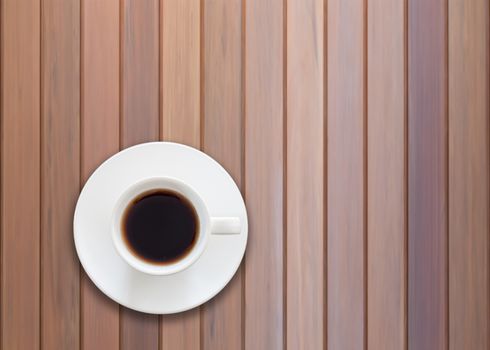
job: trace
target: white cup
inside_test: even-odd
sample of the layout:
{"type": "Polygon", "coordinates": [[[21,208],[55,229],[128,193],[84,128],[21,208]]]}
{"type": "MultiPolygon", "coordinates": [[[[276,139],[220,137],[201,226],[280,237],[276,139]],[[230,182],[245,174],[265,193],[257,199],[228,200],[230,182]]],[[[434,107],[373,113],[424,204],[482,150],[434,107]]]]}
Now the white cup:
{"type": "Polygon", "coordinates": [[[210,234],[240,234],[241,228],[241,223],[239,217],[211,217],[204,202],[197,192],[191,187],[182,181],[175,178],[165,177],[152,177],[140,181],[127,188],[116,203],[112,216],[112,236],[113,242],[117,251],[126,262],[135,269],[147,274],[156,275],[167,275],[179,272],[187,268],[195,262],[201,255],[205,249],[210,234]],[[196,211],[199,223],[199,231],[197,235],[197,240],[190,252],[180,259],[174,262],[165,265],[152,263],[144,260],[133,253],[127,245],[124,239],[122,227],[124,213],[129,204],[142,193],[158,189],[166,189],[179,193],[191,203],[196,211]]]}

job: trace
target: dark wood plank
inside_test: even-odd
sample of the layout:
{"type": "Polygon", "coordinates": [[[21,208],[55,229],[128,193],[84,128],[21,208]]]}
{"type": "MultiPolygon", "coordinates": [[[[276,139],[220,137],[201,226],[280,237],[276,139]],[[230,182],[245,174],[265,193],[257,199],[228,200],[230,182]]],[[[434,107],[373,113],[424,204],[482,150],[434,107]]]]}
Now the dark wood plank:
{"type": "Polygon", "coordinates": [[[41,298],[41,349],[79,349],[80,291],[79,265],[73,243],[72,218],[80,187],[80,23],[80,1],[47,0],[42,2],[41,35],[42,39],[41,60],[42,119],[41,130],[41,298]]]}
{"type": "Polygon", "coordinates": [[[447,0],[411,0],[408,4],[408,54],[408,158],[408,202],[409,206],[408,217],[408,249],[408,347],[413,350],[444,350],[448,348],[447,315],[448,296],[447,283],[448,268],[447,263],[447,199],[447,28],[447,0]]]}
{"type": "MultiPolygon", "coordinates": [[[[160,47],[161,63],[160,67],[161,91],[161,98],[160,133],[162,140],[183,143],[198,148],[200,148],[200,2],[196,0],[186,0],[184,1],[162,1],[160,9],[160,47]]],[[[200,346],[200,309],[196,308],[180,314],[160,317],[160,350],[183,349],[198,350],[200,346]]]]}
{"type": "Polygon", "coordinates": [[[251,350],[262,349],[276,350],[283,349],[285,338],[284,281],[284,186],[285,182],[284,167],[284,118],[284,56],[284,2],[280,0],[246,0],[245,5],[245,89],[244,93],[245,113],[245,180],[245,197],[249,220],[249,239],[247,245],[244,274],[245,282],[245,349],[251,350]]]}
{"type": "Polygon", "coordinates": [[[490,345],[489,308],[489,164],[489,2],[484,0],[465,1],[461,0],[450,0],[448,16],[449,26],[448,32],[449,110],[449,278],[449,349],[466,349],[479,350],[488,349],[490,345]]]}
{"type": "MultiPolygon", "coordinates": [[[[82,134],[81,145],[81,179],[84,183],[100,163],[119,150],[119,0],[82,0],[81,28],[82,32],[81,73],[82,92],[81,99],[81,122],[82,134]]],[[[112,301],[96,288],[87,276],[82,271],[81,290],[81,346],[83,350],[99,349],[115,350],[119,349],[119,305],[112,301]]]]}
{"type": "MultiPolygon", "coordinates": [[[[122,18],[121,77],[122,102],[121,119],[121,147],[124,148],[139,143],[158,140],[159,134],[159,66],[159,8],[157,0],[140,1],[134,0],[124,0],[122,6],[122,18]]],[[[141,313],[121,307],[120,328],[120,346],[121,350],[144,349],[153,350],[158,349],[159,337],[158,316],[141,313]]]]}
{"type": "Polygon", "coordinates": [[[327,0],[327,31],[328,35],[327,62],[328,145],[327,204],[327,232],[328,282],[327,329],[328,349],[334,350],[349,349],[363,349],[365,341],[365,311],[366,307],[365,302],[365,199],[365,94],[365,5],[364,0],[327,0]]]}
{"type": "Polygon", "coordinates": [[[1,219],[1,349],[39,349],[40,343],[40,178],[40,1],[29,1],[5,0],[0,3],[1,7],[1,119],[1,219]]]}
{"type": "Polygon", "coordinates": [[[405,107],[405,0],[368,0],[367,17],[368,28],[367,35],[367,73],[369,78],[367,82],[367,186],[367,215],[368,219],[367,236],[367,349],[406,349],[406,189],[405,128],[406,124],[405,107]]]}
{"type": "Polygon", "coordinates": [[[287,165],[287,344],[288,349],[322,349],[324,345],[324,333],[325,279],[324,249],[325,245],[324,196],[324,118],[324,3],[320,0],[288,0],[287,5],[287,165]]]}
{"type": "MultiPolygon", "coordinates": [[[[204,48],[203,56],[204,62],[204,88],[203,95],[204,113],[203,150],[222,164],[230,173],[240,188],[242,183],[242,143],[242,49],[242,8],[240,0],[213,0],[204,2],[203,30],[204,48]]],[[[216,297],[202,307],[202,344],[203,350],[234,349],[241,349],[242,339],[242,269],[239,269],[229,285],[216,297]]]]}

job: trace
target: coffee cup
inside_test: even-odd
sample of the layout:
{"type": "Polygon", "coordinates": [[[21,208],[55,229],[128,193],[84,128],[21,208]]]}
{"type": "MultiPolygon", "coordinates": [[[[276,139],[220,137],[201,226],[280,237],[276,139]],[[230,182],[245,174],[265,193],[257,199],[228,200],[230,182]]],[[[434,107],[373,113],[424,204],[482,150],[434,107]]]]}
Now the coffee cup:
{"type": "Polygon", "coordinates": [[[153,177],[140,180],[127,188],[118,199],[113,210],[111,222],[112,240],[116,250],[122,258],[133,268],[141,272],[153,275],[167,275],[177,273],[186,269],[199,259],[205,250],[210,235],[235,235],[241,233],[241,223],[239,217],[227,217],[211,216],[205,203],[197,191],[180,179],[168,177],[153,177]]]}

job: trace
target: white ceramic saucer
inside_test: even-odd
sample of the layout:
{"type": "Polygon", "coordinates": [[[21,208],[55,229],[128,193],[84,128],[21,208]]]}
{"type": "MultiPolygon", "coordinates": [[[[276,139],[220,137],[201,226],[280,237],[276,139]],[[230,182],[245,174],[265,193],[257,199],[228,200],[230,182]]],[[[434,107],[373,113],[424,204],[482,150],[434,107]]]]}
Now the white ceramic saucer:
{"type": "Polygon", "coordinates": [[[78,199],[74,217],[74,237],[77,254],[85,271],[97,287],[111,299],[129,308],[146,313],[163,314],[181,312],[195,307],[209,300],[222,290],[231,279],[240,265],[246,247],[248,228],[245,204],[238,188],[232,178],[221,165],[204,153],[193,148],[179,144],[167,142],[153,142],[134,146],[118,153],[107,160],[93,173],[86,183],[78,199]],[[177,178],[189,184],[199,193],[212,216],[228,216],[239,217],[242,224],[241,233],[236,235],[211,235],[204,251],[197,261],[185,270],[171,275],[159,276],[146,274],[136,270],[123,260],[116,250],[111,237],[111,216],[115,203],[127,187],[140,180],[156,176],[167,176],[177,178]]]}

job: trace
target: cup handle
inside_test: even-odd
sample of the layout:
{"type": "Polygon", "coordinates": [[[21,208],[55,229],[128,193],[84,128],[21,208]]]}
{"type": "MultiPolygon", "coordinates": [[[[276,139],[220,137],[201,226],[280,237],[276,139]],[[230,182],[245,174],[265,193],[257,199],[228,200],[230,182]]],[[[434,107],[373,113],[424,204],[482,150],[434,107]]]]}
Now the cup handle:
{"type": "Polygon", "coordinates": [[[211,234],[223,235],[238,234],[241,232],[241,223],[239,217],[211,217],[211,234]]]}

